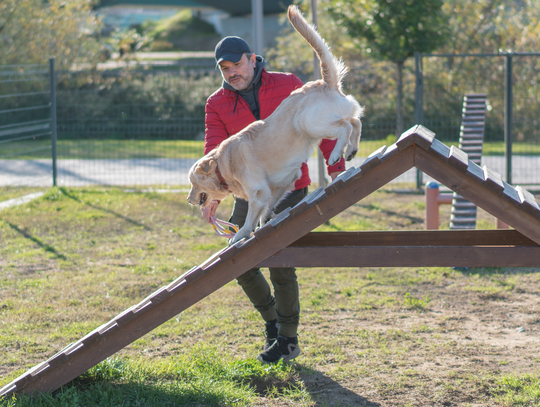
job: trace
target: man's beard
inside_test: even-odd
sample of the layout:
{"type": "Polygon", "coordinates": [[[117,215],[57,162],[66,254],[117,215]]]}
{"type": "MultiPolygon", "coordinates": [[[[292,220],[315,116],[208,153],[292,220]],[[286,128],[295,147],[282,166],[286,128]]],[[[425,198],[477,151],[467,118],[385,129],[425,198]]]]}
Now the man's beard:
{"type": "Polygon", "coordinates": [[[254,77],[254,72],[251,76],[245,77],[244,77],[240,75],[237,75],[233,78],[241,78],[241,80],[233,84],[230,77],[228,82],[227,83],[237,91],[243,90],[249,87],[254,77]]]}

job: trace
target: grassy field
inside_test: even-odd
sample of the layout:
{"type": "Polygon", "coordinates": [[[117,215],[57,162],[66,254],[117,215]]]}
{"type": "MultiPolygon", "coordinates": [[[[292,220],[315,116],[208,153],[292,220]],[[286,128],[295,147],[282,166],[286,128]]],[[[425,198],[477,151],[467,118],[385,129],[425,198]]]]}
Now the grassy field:
{"type": "MultiPolygon", "coordinates": [[[[22,397],[0,400],[0,406],[329,406],[540,406],[540,303],[540,268],[485,268],[460,271],[449,268],[298,268],[302,311],[299,338],[302,353],[292,364],[263,365],[255,360],[263,342],[263,325],[236,282],[232,282],[54,393],[34,398],[22,397]]],[[[219,250],[225,244],[186,202],[186,193],[129,192],[112,188],[51,188],[40,198],[25,205],[0,210],[0,387],[108,320],[219,250]]],[[[423,228],[424,195],[407,191],[408,186],[392,184],[351,207],[318,230],[415,230],[423,228]]],[[[0,201],[36,191],[23,188],[0,189],[0,201]]],[[[480,210],[478,228],[494,228],[494,218],[480,210]]],[[[217,218],[226,219],[233,205],[230,197],[220,205],[217,218]]],[[[449,206],[441,206],[442,228],[448,228],[449,206]]]]}
{"type": "MultiPolygon", "coordinates": [[[[197,159],[203,155],[203,141],[183,140],[65,140],[59,140],[57,145],[58,157],[62,159],[126,159],[149,158],[184,158],[197,159]]],[[[50,146],[50,141],[34,141],[28,142],[9,143],[3,147],[2,154],[11,154],[50,146]]],[[[358,156],[365,157],[384,145],[390,146],[396,140],[391,136],[384,140],[364,140],[360,143],[358,156]]],[[[540,144],[513,142],[513,155],[540,155],[540,144]]],[[[504,142],[485,142],[483,149],[483,155],[504,155],[505,147],[504,142]]],[[[51,158],[51,148],[41,150],[37,153],[9,156],[10,159],[26,159],[51,158]]],[[[458,146],[458,143],[444,142],[448,145],[454,144],[458,146]]]]}

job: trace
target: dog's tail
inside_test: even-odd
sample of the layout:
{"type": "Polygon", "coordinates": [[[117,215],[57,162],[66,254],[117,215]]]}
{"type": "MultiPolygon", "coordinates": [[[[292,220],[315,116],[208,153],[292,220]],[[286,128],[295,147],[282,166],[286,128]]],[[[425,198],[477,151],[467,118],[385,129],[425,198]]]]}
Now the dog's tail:
{"type": "Polygon", "coordinates": [[[288,9],[288,19],[296,30],[311,46],[319,57],[321,65],[321,70],[323,81],[332,89],[341,89],[342,80],[347,72],[347,68],[341,60],[338,60],[332,55],[328,46],[314,27],[305,20],[299,9],[296,5],[290,5],[288,9]]]}

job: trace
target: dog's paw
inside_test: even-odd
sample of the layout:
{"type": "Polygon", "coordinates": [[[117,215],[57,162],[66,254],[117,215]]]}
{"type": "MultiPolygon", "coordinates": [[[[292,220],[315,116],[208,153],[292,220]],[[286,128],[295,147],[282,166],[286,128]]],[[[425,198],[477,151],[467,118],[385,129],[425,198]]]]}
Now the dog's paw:
{"type": "Polygon", "coordinates": [[[346,156],[346,161],[351,161],[356,155],[358,151],[358,149],[354,150],[346,156]]]}
{"type": "Polygon", "coordinates": [[[236,234],[233,238],[229,239],[229,245],[233,245],[243,239],[246,238],[246,240],[249,239],[250,235],[251,235],[251,231],[247,230],[242,230],[242,227],[236,234]]]}
{"type": "Polygon", "coordinates": [[[235,244],[244,238],[244,237],[236,235],[228,240],[228,245],[231,246],[235,244]]]}
{"type": "Polygon", "coordinates": [[[333,165],[337,164],[342,157],[342,155],[337,153],[333,152],[330,156],[328,161],[329,165],[333,165]]]}

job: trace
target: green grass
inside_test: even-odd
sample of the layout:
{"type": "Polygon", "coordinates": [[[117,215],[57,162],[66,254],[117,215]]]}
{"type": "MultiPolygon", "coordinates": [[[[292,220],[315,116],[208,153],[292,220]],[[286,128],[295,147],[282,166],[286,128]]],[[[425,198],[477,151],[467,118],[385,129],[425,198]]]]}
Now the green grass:
{"type": "Polygon", "coordinates": [[[289,398],[300,399],[306,395],[301,383],[295,385],[294,370],[291,365],[280,363],[273,365],[263,365],[254,359],[242,360],[226,357],[216,349],[196,345],[188,354],[166,360],[154,360],[147,358],[130,359],[126,358],[110,358],[100,363],[54,394],[37,398],[25,396],[19,396],[0,402],[1,407],[48,406],[127,406],[225,405],[248,406],[256,399],[256,387],[263,385],[278,396],[286,390],[289,398]]]}
{"type": "MultiPolygon", "coordinates": [[[[203,155],[204,141],[184,140],[104,140],[96,139],[74,140],[60,140],[57,143],[58,158],[81,159],[118,159],[157,158],[186,158],[197,159],[203,155]]],[[[50,146],[50,141],[34,141],[28,142],[12,142],[5,146],[1,154],[12,154],[29,150],[50,146]]],[[[51,158],[50,149],[38,152],[11,156],[9,159],[28,159],[51,158]]]]}
{"type": "Polygon", "coordinates": [[[522,375],[516,374],[511,374],[509,375],[504,375],[496,379],[493,386],[494,388],[494,392],[497,394],[496,399],[508,405],[517,406],[536,406],[540,405],[540,376],[532,374],[526,374],[522,375]]]}
{"type": "MultiPolygon", "coordinates": [[[[183,158],[196,159],[203,156],[204,142],[193,140],[99,140],[95,139],[75,140],[64,140],[60,139],[57,145],[58,157],[62,159],[123,159],[152,158],[183,158]]],[[[11,154],[44,147],[50,146],[50,141],[40,141],[34,140],[30,142],[13,142],[5,145],[2,154],[11,154]]],[[[395,142],[395,137],[390,136],[384,140],[362,140],[359,146],[358,157],[366,157],[384,145],[389,146],[395,142]]],[[[513,153],[517,155],[540,155],[540,144],[513,142],[513,153]]],[[[503,142],[485,142],[483,149],[483,154],[489,156],[504,155],[505,147],[503,142]]],[[[51,157],[50,148],[38,152],[11,156],[7,159],[47,159],[51,157]]],[[[448,145],[458,145],[458,143],[444,142],[448,145]]]]}
{"type": "MultiPolygon", "coordinates": [[[[0,406],[173,406],[281,406],[442,405],[466,405],[472,401],[481,406],[538,406],[538,386],[537,293],[540,288],[540,277],[536,268],[483,268],[460,271],[444,267],[376,268],[319,268],[298,270],[302,310],[299,337],[302,354],[293,363],[268,367],[255,360],[263,341],[263,324],[234,280],[54,393],[31,399],[23,396],[0,401],[0,406]],[[523,326],[526,332],[516,336],[515,326],[523,326]]],[[[117,188],[94,187],[90,188],[49,188],[41,199],[0,211],[0,387],[94,329],[204,260],[225,245],[225,240],[214,235],[210,226],[201,219],[198,208],[187,206],[185,193],[126,192],[117,188]]],[[[382,188],[322,226],[318,230],[423,230],[423,195],[382,188]]],[[[227,219],[233,200],[225,199],[218,209],[217,218],[227,219]]],[[[478,211],[479,223],[493,228],[494,222],[488,213],[478,211]]],[[[440,213],[444,228],[449,218],[449,206],[440,213]]],[[[0,196],[12,196],[15,192],[0,188],[0,196]]],[[[23,195],[29,191],[19,187],[16,193],[23,195]]]]}

